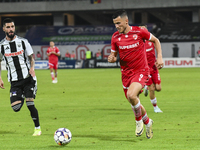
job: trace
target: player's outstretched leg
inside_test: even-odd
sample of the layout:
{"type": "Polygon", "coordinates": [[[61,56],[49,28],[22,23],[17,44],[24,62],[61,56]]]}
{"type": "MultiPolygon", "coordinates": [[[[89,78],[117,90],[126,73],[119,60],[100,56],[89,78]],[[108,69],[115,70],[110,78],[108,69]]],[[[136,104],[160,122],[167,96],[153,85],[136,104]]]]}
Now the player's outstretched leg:
{"type": "MultiPolygon", "coordinates": [[[[39,117],[37,109],[36,109],[33,101],[26,101],[27,106],[29,110],[33,121],[35,125],[35,127],[34,131],[33,136],[40,136],[41,134],[41,130],[39,121],[39,117]]],[[[29,100],[32,98],[27,98],[29,100]]]]}

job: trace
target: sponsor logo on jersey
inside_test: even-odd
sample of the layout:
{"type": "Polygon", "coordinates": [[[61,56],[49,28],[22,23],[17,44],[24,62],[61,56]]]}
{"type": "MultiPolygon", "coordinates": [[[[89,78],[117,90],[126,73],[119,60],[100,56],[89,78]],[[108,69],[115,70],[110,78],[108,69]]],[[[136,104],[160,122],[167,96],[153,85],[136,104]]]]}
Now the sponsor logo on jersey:
{"type": "Polygon", "coordinates": [[[11,49],[7,46],[5,50],[11,49]]]}
{"type": "Polygon", "coordinates": [[[10,53],[6,53],[4,54],[6,57],[15,56],[23,54],[24,50],[20,50],[22,51],[10,53]]]}
{"type": "Polygon", "coordinates": [[[139,42],[138,42],[136,43],[135,43],[131,45],[123,46],[119,46],[119,49],[129,49],[134,48],[138,46],[139,46],[139,42]]]}

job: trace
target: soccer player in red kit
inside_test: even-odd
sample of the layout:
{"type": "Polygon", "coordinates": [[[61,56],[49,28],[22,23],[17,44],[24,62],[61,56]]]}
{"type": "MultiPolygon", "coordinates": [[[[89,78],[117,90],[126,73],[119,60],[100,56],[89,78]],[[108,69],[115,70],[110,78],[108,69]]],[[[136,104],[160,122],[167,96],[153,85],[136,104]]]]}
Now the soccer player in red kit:
{"type": "Polygon", "coordinates": [[[47,55],[49,58],[49,66],[51,74],[52,79],[52,83],[56,83],[58,82],[57,77],[58,60],[58,56],[60,56],[60,52],[59,50],[55,45],[53,41],[50,41],[50,46],[47,51],[47,55]],[[54,73],[55,71],[55,76],[54,78],[54,73]],[[54,69],[54,72],[53,71],[54,69]]]}
{"type": "Polygon", "coordinates": [[[156,59],[154,43],[150,42],[151,41],[147,41],[145,42],[145,46],[147,57],[148,65],[150,69],[150,76],[151,76],[146,84],[147,86],[144,87],[144,93],[146,97],[148,94],[148,90],[149,88],[149,92],[150,100],[151,102],[154,107],[154,112],[157,113],[162,113],[162,111],[157,105],[157,100],[155,95],[155,91],[161,91],[161,80],[158,69],[157,68],[155,64],[156,63],[156,59]],[[148,89],[147,87],[148,85],[148,89]]]}
{"type": "Polygon", "coordinates": [[[108,62],[112,63],[117,61],[117,54],[119,53],[120,62],[123,88],[127,99],[130,103],[134,112],[136,121],[136,129],[135,133],[137,137],[143,134],[143,122],[146,126],[146,136],[149,140],[153,137],[153,133],[152,128],[153,120],[149,119],[146,112],[145,108],[141,104],[139,98],[140,92],[146,83],[148,79],[149,73],[149,69],[146,57],[146,54],[144,46],[144,40],[149,40],[155,43],[155,47],[157,48],[158,52],[158,56],[156,64],[158,68],[162,68],[163,64],[162,56],[161,51],[161,46],[159,40],[153,35],[144,28],[132,26],[129,26],[128,21],[128,17],[126,11],[122,10],[116,12],[113,16],[113,22],[117,30],[113,35],[111,41],[111,53],[108,57],[108,62]]]}

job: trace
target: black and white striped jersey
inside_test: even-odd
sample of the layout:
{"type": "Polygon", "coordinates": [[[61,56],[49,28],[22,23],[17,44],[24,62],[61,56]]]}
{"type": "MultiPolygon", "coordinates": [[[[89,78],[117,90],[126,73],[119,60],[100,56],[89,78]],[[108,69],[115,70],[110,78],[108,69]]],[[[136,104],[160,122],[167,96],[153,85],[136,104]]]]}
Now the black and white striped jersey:
{"type": "Polygon", "coordinates": [[[1,61],[3,56],[6,62],[6,66],[8,73],[8,81],[16,81],[27,78],[30,74],[29,73],[30,65],[28,57],[29,56],[32,54],[33,54],[33,50],[30,44],[27,39],[17,36],[16,37],[14,40],[10,41],[6,40],[6,38],[3,39],[0,43],[0,59],[1,61]]]}

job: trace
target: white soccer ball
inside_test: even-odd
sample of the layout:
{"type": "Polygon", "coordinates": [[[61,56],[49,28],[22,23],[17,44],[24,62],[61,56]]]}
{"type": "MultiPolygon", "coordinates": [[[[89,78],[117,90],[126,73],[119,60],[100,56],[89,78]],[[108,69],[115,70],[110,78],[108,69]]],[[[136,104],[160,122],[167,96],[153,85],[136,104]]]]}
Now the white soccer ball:
{"type": "Polygon", "coordinates": [[[60,128],[56,130],[54,134],[54,138],[55,142],[59,145],[68,145],[66,144],[70,143],[71,139],[72,139],[72,135],[69,129],[64,128],[60,128]]]}

